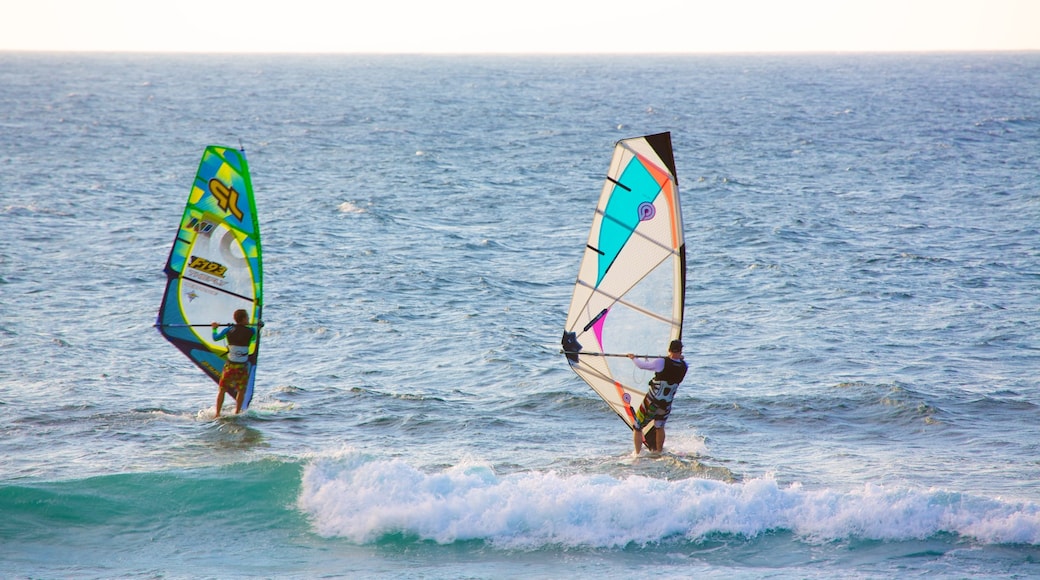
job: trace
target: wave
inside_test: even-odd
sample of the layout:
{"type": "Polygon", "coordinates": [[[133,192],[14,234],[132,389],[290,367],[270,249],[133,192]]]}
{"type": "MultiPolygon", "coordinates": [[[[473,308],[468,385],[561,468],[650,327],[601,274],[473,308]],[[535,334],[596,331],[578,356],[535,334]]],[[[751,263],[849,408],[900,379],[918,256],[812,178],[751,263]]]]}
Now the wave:
{"type": "Polygon", "coordinates": [[[139,530],[194,528],[199,524],[219,535],[254,530],[259,521],[262,527],[276,527],[290,515],[285,509],[292,506],[299,486],[301,468],[300,464],[268,460],[223,466],[148,473],[124,473],[64,481],[9,484],[0,487],[0,540],[58,537],[77,531],[132,529],[139,530]]]}
{"type": "Polygon", "coordinates": [[[304,468],[298,507],[309,516],[314,529],[323,536],[343,538],[362,545],[400,537],[446,544],[479,540],[503,549],[584,548],[620,548],[677,541],[701,542],[725,535],[751,539],[786,531],[802,542],[821,543],[842,540],[906,541],[952,536],[986,544],[1040,544],[1040,506],[1032,503],[1006,501],[940,490],[899,489],[875,484],[848,491],[806,489],[797,484],[782,486],[769,477],[734,483],[695,478],[667,480],[636,475],[626,476],[524,472],[499,475],[486,463],[464,463],[430,474],[400,461],[368,456],[348,450],[341,454],[312,459],[304,468]]]}
{"type": "Polygon", "coordinates": [[[225,466],[138,474],[129,473],[58,482],[9,484],[0,487],[0,541],[10,547],[61,545],[87,552],[107,546],[105,538],[121,537],[120,551],[129,554],[162,538],[173,545],[216,546],[230,538],[246,540],[257,554],[305,535],[362,546],[387,544],[484,545],[503,550],[610,550],[735,541],[753,543],[784,538],[804,546],[839,543],[937,541],[945,545],[999,545],[1040,546],[1040,505],[934,489],[912,489],[873,484],[850,490],[808,489],[798,484],[782,485],[769,477],[735,482],[691,477],[673,479],[647,476],[638,463],[659,461],[647,458],[629,459],[632,474],[527,471],[499,474],[488,464],[469,460],[450,467],[424,470],[404,462],[346,449],[297,461],[266,460],[225,466]]]}

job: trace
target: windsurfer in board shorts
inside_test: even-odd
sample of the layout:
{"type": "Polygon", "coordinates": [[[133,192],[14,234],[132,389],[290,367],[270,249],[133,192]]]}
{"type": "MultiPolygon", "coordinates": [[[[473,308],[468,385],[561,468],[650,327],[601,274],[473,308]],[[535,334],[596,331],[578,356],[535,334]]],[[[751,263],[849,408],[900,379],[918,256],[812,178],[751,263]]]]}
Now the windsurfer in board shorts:
{"type": "Polygon", "coordinates": [[[227,326],[222,330],[218,331],[219,324],[215,322],[211,324],[213,331],[213,340],[218,341],[226,338],[228,345],[227,361],[225,363],[219,383],[219,389],[216,401],[216,410],[215,417],[219,417],[223,403],[225,393],[232,390],[235,392],[236,407],[235,414],[240,413],[249,377],[249,347],[255,331],[248,326],[249,316],[246,310],[240,309],[234,312],[235,323],[227,326]]]}
{"type": "Polygon", "coordinates": [[[636,366],[644,370],[656,371],[655,377],[649,381],[650,388],[635,415],[635,423],[633,427],[635,455],[638,455],[642,449],[643,435],[642,429],[652,420],[655,428],[646,442],[649,450],[658,453],[662,452],[665,439],[665,424],[670,413],[673,399],[679,385],[685,376],[688,366],[683,359],[682,352],[683,346],[681,340],[672,340],[668,348],[668,356],[657,358],[636,358],[632,353],[626,354],[636,366]]]}

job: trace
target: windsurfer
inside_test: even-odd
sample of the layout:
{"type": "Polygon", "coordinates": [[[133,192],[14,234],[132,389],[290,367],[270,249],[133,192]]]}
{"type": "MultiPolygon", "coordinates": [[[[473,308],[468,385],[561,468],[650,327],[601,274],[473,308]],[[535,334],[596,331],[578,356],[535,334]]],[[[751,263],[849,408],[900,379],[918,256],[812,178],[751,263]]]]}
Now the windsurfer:
{"type": "Polygon", "coordinates": [[[634,434],[633,439],[636,456],[641,452],[644,437],[642,429],[652,420],[655,426],[646,442],[649,451],[658,453],[662,452],[665,439],[665,424],[670,413],[673,399],[679,385],[685,376],[688,368],[687,363],[683,360],[682,351],[683,346],[681,340],[672,340],[668,348],[668,356],[657,358],[637,358],[631,353],[627,355],[636,366],[644,370],[655,371],[655,376],[649,383],[650,388],[635,415],[634,434]]]}
{"type": "Polygon", "coordinates": [[[221,412],[225,393],[233,394],[236,402],[235,414],[240,414],[249,378],[249,347],[255,331],[248,327],[249,316],[246,310],[239,309],[234,312],[234,324],[226,326],[223,330],[218,331],[219,324],[215,322],[211,324],[213,331],[213,340],[218,341],[226,339],[228,344],[227,360],[225,363],[219,383],[215,417],[219,417],[221,412]]]}

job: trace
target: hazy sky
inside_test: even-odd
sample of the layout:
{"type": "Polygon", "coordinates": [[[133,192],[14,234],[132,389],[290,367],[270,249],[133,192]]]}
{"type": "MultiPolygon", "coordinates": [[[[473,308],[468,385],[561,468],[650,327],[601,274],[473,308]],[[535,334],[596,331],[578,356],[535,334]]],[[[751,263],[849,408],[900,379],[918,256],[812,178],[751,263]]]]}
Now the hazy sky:
{"type": "Polygon", "coordinates": [[[0,50],[236,52],[498,53],[707,52],[1040,50],[1040,0],[375,0],[0,0],[0,50]]]}

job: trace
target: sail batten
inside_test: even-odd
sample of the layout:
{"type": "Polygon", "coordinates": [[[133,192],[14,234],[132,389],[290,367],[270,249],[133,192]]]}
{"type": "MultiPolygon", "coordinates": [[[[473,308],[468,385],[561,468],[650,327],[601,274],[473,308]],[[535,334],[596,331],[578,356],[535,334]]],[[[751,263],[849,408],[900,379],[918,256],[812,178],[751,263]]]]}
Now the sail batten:
{"type": "MultiPolygon", "coordinates": [[[[641,307],[633,303],[625,301],[623,297],[613,296],[605,292],[599,290],[594,287],[579,281],[578,284],[590,288],[595,294],[607,297],[611,300],[611,305],[620,304],[638,311],[645,316],[659,320],[663,322],[670,323],[672,319],[671,313],[668,315],[660,314],[641,307]]],[[[591,321],[583,327],[583,331],[587,331],[588,329],[595,321],[591,321]]]]}
{"type": "Polygon", "coordinates": [[[680,205],[670,133],[620,140],[616,145],[595,212],[575,284],[561,343],[571,367],[630,428],[634,424],[632,404],[638,405],[646,392],[640,388],[650,376],[614,353],[642,352],[648,349],[665,349],[670,341],[681,337],[685,298],[686,258],[680,205]]]}
{"type": "MultiPolygon", "coordinates": [[[[630,228],[631,235],[639,236],[649,242],[657,245],[662,249],[671,252],[678,253],[678,240],[673,237],[670,244],[663,243],[656,239],[641,232],[636,228],[630,228]]],[[[619,221],[611,216],[608,216],[597,210],[597,213],[605,219],[609,220],[623,228],[629,228],[628,224],[619,221]]],[[[603,251],[589,247],[599,253],[603,255],[603,251]]],[[[669,213],[674,213],[674,209],[673,211],[669,213]]]]}
{"type": "MultiPolygon", "coordinates": [[[[262,327],[262,269],[260,232],[250,174],[244,152],[229,147],[209,146],[204,150],[165,268],[167,282],[156,325],[163,336],[214,381],[218,383],[228,351],[224,341],[214,341],[210,324],[230,321],[235,310],[245,309],[253,326],[262,327]]],[[[251,400],[261,337],[259,330],[254,336],[249,352],[250,371],[242,408],[246,410],[251,400]]]]}

